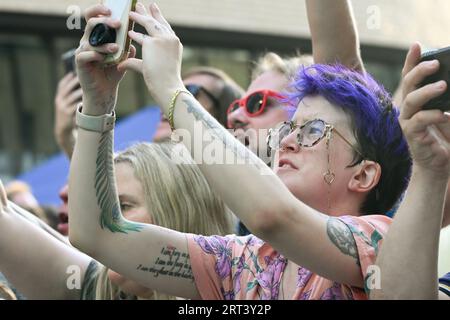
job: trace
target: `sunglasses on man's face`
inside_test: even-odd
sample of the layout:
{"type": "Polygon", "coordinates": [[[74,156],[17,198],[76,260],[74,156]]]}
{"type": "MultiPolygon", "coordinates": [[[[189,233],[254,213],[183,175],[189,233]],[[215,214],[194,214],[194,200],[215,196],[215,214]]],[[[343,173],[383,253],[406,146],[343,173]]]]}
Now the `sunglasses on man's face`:
{"type": "Polygon", "coordinates": [[[262,114],[267,106],[270,98],[282,99],[286,98],[284,96],[274,91],[270,90],[261,90],[252,93],[245,97],[241,99],[235,101],[231,103],[227,111],[228,115],[233,112],[240,108],[244,108],[245,111],[248,117],[256,117],[262,114]]]}
{"type": "Polygon", "coordinates": [[[331,133],[334,132],[341,138],[354,150],[364,159],[364,157],[358,149],[354,146],[332,125],[327,123],[323,120],[319,119],[315,119],[307,122],[300,126],[292,121],[284,122],[272,129],[270,129],[267,141],[269,148],[276,150],[281,149],[281,146],[283,139],[298,129],[296,137],[298,145],[302,147],[312,147],[318,144],[324,137],[331,138],[331,133]]]}
{"type": "Polygon", "coordinates": [[[220,104],[219,100],[210,92],[208,90],[201,86],[193,84],[189,84],[185,86],[188,91],[196,98],[198,98],[199,93],[202,92],[212,101],[214,107],[218,107],[220,104]]]}

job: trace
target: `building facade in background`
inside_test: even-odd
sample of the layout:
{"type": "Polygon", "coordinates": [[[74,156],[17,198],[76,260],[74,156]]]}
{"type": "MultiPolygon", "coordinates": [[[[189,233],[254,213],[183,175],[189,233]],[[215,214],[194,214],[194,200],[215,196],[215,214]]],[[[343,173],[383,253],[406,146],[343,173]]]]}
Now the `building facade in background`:
{"type": "MultiPolygon", "coordinates": [[[[7,180],[28,169],[58,151],[53,135],[53,102],[57,82],[65,74],[59,57],[66,51],[77,46],[82,33],[81,29],[72,29],[78,22],[73,16],[98,0],[0,0],[0,178],[7,180]]],[[[294,54],[298,51],[308,53],[311,49],[304,0],[271,1],[267,0],[159,0],[158,4],[184,44],[185,49],[184,68],[199,65],[209,65],[223,69],[245,87],[249,84],[252,61],[267,51],[274,51],[283,54],[294,54]]],[[[426,47],[444,47],[450,44],[446,37],[450,22],[444,15],[450,10],[450,2],[445,0],[426,1],[418,0],[381,0],[375,1],[359,0],[353,2],[355,16],[359,29],[363,58],[369,71],[391,91],[396,89],[406,49],[412,42],[418,40],[426,47]]],[[[145,85],[136,74],[128,73],[121,85],[117,110],[119,118],[153,102],[145,91],[145,85]]]]}

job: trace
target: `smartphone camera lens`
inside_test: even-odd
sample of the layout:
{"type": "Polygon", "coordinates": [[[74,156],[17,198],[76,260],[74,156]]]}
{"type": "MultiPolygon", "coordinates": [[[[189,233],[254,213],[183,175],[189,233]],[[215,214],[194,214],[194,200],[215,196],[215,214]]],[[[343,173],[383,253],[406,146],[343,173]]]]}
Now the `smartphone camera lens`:
{"type": "Polygon", "coordinates": [[[116,40],[116,30],[110,27],[105,24],[99,24],[95,26],[90,35],[89,40],[90,45],[94,47],[109,43],[114,43],[116,40]]]}

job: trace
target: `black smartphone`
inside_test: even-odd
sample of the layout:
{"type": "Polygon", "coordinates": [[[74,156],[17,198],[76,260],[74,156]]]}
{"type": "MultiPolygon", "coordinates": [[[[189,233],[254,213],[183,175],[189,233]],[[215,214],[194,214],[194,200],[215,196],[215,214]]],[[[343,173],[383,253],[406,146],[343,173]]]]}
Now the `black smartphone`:
{"type": "Polygon", "coordinates": [[[438,71],[434,74],[427,77],[420,85],[423,86],[443,80],[447,82],[448,87],[445,93],[440,96],[433,99],[428,102],[423,108],[424,110],[437,109],[441,110],[444,112],[450,111],[450,46],[442,49],[431,51],[422,54],[421,58],[421,62],[426,61],[438,60],[440,63],[440,67],[438,71]]]}
{"type": "Polygon", "coordinates": [[[76,74],[75,55],[76,49],[72,49],[66,52],[61,56],[61,60],[62,60],[64,66],[65,74],[67,74],[70,72],[72,72],[76,74]]]}

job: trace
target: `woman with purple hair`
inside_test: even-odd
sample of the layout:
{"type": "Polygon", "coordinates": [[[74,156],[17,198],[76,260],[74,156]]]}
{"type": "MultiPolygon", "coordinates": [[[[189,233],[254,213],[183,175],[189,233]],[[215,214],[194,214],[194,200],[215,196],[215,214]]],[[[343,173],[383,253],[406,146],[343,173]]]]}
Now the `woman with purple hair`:
{"type": "Polygon", "coordinates": [[[385,214],[396,202],[407,186],[411,168],[411,158],[398,119],[399,115],[385,90],[368,75],[356,72],[341,66],[315,65],[300,70],[288,96],[288,102],[299,108],[291,120],[272,129],[268,143],[275,152],[274,171],[270,171],[262,161],[249,151],[215,121],[185,89],[180,76],[182,45],[156,5],[152,4],[149,10],[139,3],[136,12],[129,17],[146,30],[146,35],[132,31],[128,34],[143,50],[142,60],[134,57],[135,49],[122,64],[104,69],[102,64],[105,54],[117,50],[113,44],[93,49],[86,42],[95,23],[105,23],[117,28],[117,22],[106,16],[89,20],[77,54],[78,73],[85,96],[83,107],[77,113],[79,133],[71,166],[70,185],[70,240],[77,247],[112,269],[146,286],[175,296],[196,299],[367,299],[367,292],[376,285],[377,270],[373,265],[383,238],[392,222],[385,214]],[[133,70],[142,74],[149,90],[179,134],[212,187],[254,234],[246,237],[231,235],[225,237],[184,234],[152,225],[136,224],[124,219],[118,209],[114,177],[111,171],[113,138],[112,134],[117,87],[126,70],[133,70]],[[114,225],[108,226],[99,224],[106,219],[114,225]]]}

